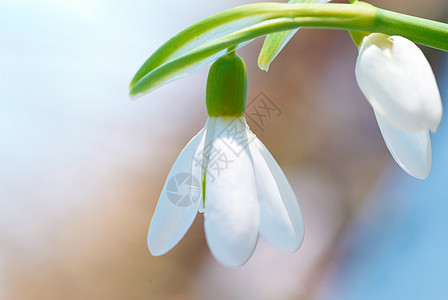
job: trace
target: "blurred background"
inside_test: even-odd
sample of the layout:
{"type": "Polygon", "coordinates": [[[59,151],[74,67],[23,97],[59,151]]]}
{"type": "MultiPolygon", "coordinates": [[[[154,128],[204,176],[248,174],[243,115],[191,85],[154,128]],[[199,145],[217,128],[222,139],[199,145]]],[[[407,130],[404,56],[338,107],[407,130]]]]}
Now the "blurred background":
{"type": "MultiPolygon", "coordinates": [[[[200,214],[184,239],[166,255],[152,258],[146,246],[147,230],[161,190],[171,166],[184,146],[203,126],[207,117],[204,98],[207,69],[163,87],[135,101],[128,98],[128,83],[145,59],[172,35],[202,18],[225,9],[252,2],[239,0],[144,1],[66,0],[0,0],[0,300],[49,299],[448,299],[448,234],[448,194],[445,181],[447,177],[448,126],[446,116],[437,134],[433,134],[433,167],[430,177],[424,181],[413,179],[396,166],[385,146],[370,107],[357,87],[354,72],[357,50],[346,32],[303,29],[292,39],[266,73],[257,68],[256,61],[263,39],[258,39],[239,51],[248,66],[248,103],[262,92],[282,113],[267,121],[261,129],[249,119],[249,125],[276,158],[292,184],[301,205],[306,231],[304,245],[294,254],[282,253],[260,239],[254,254],[247,264],[236,270],[218,265],[207,248],[203,231],[203,218],[200,214]]],[[[379,0],[370,2],[382,8],[448,22],[447,0],[379,0]]],[[[423,48],[437,75],[443,99],[448,97],[448,58],[441,52],[423,48]]]]}

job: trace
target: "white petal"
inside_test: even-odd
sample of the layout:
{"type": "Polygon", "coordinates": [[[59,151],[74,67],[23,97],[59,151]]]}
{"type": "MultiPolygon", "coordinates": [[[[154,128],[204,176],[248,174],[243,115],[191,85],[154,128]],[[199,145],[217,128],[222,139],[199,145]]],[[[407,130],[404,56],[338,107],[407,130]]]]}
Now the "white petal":
{"type": "Polygon", "coordinates": [[[223,264],[229,266],[238,266],[244,264],[250,257],[256,245],[258,238],[259,216],[259,207],[257,199],[256,183],[252,160],[248,148],[248,140],[244,118],[216,118],[214,139],[208,150],[209,158],[207,167],[205,193],[205,233],[210,250],[216,259],[223,264]]]}
{"type": "Polygon", "coordinates": [[[389,37],[383,34],[372,34],[363,39],[356,66],[356,77],[360,88],[376,112],[394,126],[404,130],[416,131],[428,128],[435,131],[439,125],[442,115],[442,106],[439,92],[435,78],[431,68],[422,51],[412,42],[400,36],[393,36],[389,37]]]}
{"type": "Polygon", "coordinates": [[[431,144],[428,129],[415,132],[409,132],[403,131],[392,126],[388,122],[375,112],[375,115],[382,134],[386,144],[391,154],[397,163],[410,175],[420,179],[425,179],[429,174],[431,167],[431,144]]]}
{"type": "Polygon", "coordinates": [[[196,161],[198,156],[202,150],[204,142],[205,129],[202,129],[186,146],[180,154],[170,171],[162,191],[153,217],[149,228],[148,239],[148,247],[153,255],[161,255],[167,252],[179,242],[188,230],[195,218],[197,214],[199,204],[202,202],[201,167],[196,161]]]}
{"type": "Polygon", "coordinates": [[[260,233],[270,244],[283,250],[293,252],[299,248],[303,240],[304,232],[302,219],[298,203],[294,193],[290,185],[280,167],[265,146],[257,139],[251,143],[250,147],[256,173],[258,193],[260,204],[260,233]]]}

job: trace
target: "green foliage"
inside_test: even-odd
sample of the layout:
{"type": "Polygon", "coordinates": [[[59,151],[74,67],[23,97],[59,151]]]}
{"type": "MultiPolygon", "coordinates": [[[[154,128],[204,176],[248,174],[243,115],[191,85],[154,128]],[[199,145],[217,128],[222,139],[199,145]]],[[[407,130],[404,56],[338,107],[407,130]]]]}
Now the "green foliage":
{"type": "MultiPolygon", "coordinates": [[[[376,32],[391,35],[400,35],[417,43],[441,50],[448,51],[448,24],[410,16],[376,8],[370,5],[346,4],[306,4],[258,3],[238,7],[224,11],[203,20],[182,31],[164,44],[146,61],[136,74],[130,84],[130,95],[137,96],[146,93],[162,85],[187,75],[226,54],[226,49],[241,46],[255,38],[271,33],[288,31],[302,27],[324,28],[353,31],[368,33],[376,32]]],[[[286,34],[280,33],[279,43],[286,34]]]]}

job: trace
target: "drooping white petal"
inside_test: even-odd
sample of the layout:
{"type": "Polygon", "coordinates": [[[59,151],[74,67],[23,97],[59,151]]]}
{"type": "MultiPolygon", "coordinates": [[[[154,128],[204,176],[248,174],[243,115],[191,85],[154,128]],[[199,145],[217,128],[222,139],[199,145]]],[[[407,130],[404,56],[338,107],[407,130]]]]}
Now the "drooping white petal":
{"type": "Polygon", "coordinates": [[[382,134],[386,144],[391,154],[397,163],[410,175],[420,179],[425,179],[429,174],[431,167],[431,144],[428,129],[421,130],[415,132],[403,131],[389,124],[382,116],[375,112],[375,115],[382,134]]]}
{"type": "Polygon", "coordinates": [[[186,146],[182,151],[171,169],[161,193],[156,209],[149,228],[148,237],[148,247],[153,255],[161,255],[167,252],[179,242],[188,230],[197,215],[198,207],[202,201],[201,172],[201,166],[198,162],[204,143],[205,129],[202,129],[186,146]]]}
{"type": "Polygon", "coordinates": [[[442,114],[442,108],[440,96],[435,77],[429,64],[421,50],[412,42],[400,36],[391,36],[375,33],[365,37],[359,51],[356,67],[356,77],[360,88],[376,112],[384,118],[390,124],[403,130],[417,131],[428,128],[434,131],[438,128],[442,114]]]}
{"type": "Polygon", "coordinates": [[[303,240],[304,232],[302,219],[298,203],[294,193],[290,185],[280,167],[265,146],[256,138],[250,145],[251,153],[253,158],[256,174],[259,202],[260,200],[260,233],[270,244],[283,250],[293,252],[299,248],[303,240]]]}
{"type": "Polygon", "coordinates": [[[259,216],[259,207],[257,199],[256,183],[252,160],[248,147],[249,142],[244,118],[221,118],[216,118],[214,139],[212,144],[205,146],[208,157],[205,192],[205,233],[210,250],[216,259],[223,264],[229,266],[240,266],[248,260],[255,248],[258,238],[259,216]]]}

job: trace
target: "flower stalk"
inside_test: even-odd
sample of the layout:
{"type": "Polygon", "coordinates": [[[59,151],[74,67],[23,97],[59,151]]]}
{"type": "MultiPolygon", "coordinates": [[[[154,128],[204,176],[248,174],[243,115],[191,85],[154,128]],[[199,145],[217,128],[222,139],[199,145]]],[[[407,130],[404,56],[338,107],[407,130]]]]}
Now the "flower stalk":
{"type": "Polygon", "coordinates": [[[151,56],[137,72],[130,84],[130,95],[136,96],[146,93],[166,83],[187,75],[221,56],[225,54],[227,48],[235,47],[263,35],[275,32],[290,30],[300,27],[308,27],[382,33],[389,35],[399,35],[411,40],[416,43],[448,52],[448,24],[406,15],[377,8],[371,5],[351,4],[293,4],[271,3],[258,3],[238,7],[218,13],[199,22],[182,31],[164,44],[151,56]]]}

